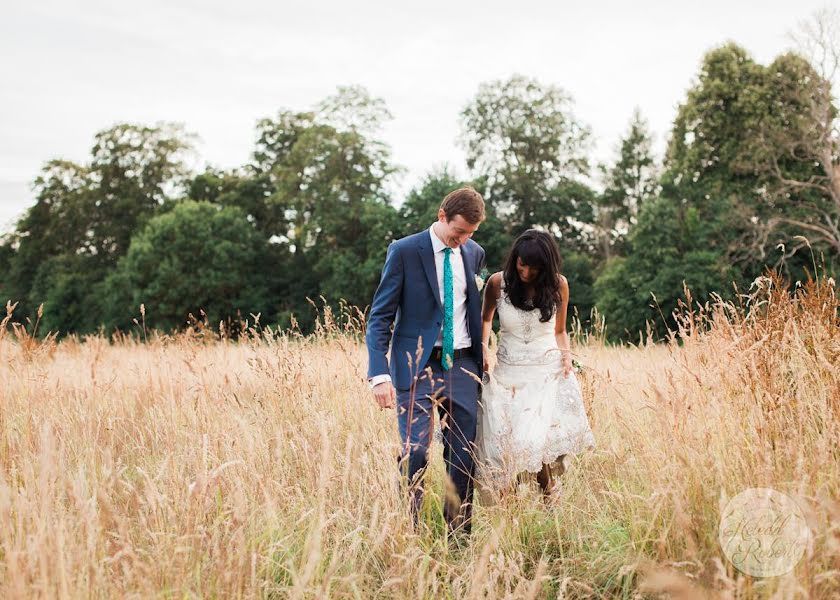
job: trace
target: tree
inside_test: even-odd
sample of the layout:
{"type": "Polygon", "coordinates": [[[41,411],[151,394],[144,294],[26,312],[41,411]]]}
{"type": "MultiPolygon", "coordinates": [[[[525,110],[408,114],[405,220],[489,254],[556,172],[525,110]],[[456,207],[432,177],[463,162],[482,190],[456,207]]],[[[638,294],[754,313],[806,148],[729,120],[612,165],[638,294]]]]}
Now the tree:
{"type": "Polygon", "coordinates": [[[799,51],[778,57],[767,69],[765,83],[758,93],[767,117],[752,120],[748,124],[753,142],[745,153],[742,168],[757,172],[765,182],[762,189],[765,202],[771,209],[753,220],[753,235],[748,246],[750,254],[765,258],[768,246],[787,245],[777,264],[782,263],[807,246],[828,255],[829,267],[840,268],[840,173],[837,166],[840,160],[837,114],[833,85],[840,70],[840,11],[826,8],[817,12],[809,21],[803,22],[791,36],[799,51]]]}
{"type": "MultiPolygon", "coordinates": [[[[326,98],[318,104],[315,111],[318,116],[320,122],[331,126],[338,131],[353,131],[366,137],[372,142],[381,131],[384,123],[394,118],[383,99],[371,96],[369,92],[362,86],[338,86],[336,93],[326,98]]],[[[385,146],[380,142],[374,142],[378,145],[385,146]]]]}
{"type": "MultiPolygon", "coordinates": [[[[392,171],[387,161],[388,156],[382,149],[368,144],[366,139],[356,132],[348,131],[340,132],[329,126],[320,124],[313,120],[300,135],[289,154],[272,168],[271,174],[276,188],[270,200],[284,207],[289,219],[289,230],[283,233],[297,249],[304,251],[320,243],[335,245],[337,234],[352,237],[362,234],[359,216],[362,205],[369,201],[384,201],[383,182],[392,171]]],[[[289,115],[282,115],[269,126],[286,127],[289,115]]]]}
{"type": "Polygon", "coordinates": [[[804,243],[790,244],[799,234],[811,238],[836,257],[838,247],[832,242],[839,210],[832,191],[836,153],[832,128],[834,109],[827,94],[826,82],[818,76],[806,61],[792,54],[780,56],[768,68],[754,62],[744,50],[731,43],[706,55],[699,79],[680,108],[666,158],[662,192],[696,207],[708,225],[709,243],[721,248],[727,259],[740,267],[742,284],[750,281],[768,266],[784,266],[790,274],[800,275],[802,268],[812,262],[804,243]],[[791,245],[785,255],[776,251],[780,244],[791,245]]]}
{"type": "Polygon", "coordinates": [[[192,193],[202,193],[222,204],[242,207],[268,240],[275,257],[286,265],[272,281],[272,289],[280,304],[276,307],[280,316],[296,313],[303,328],[310,324],[311,309],[305,300],[323,294],[333,301],[343,298],[362,306],[366,305],[375,289],[388,244],[400,230],[396,211],[391,204],[387,188],[391,177],[399,171],[391,164],[389,147],[375,136],[390,115],[381,100],[372,97],[361,87],[342,88],[307,112],[282,110],[273,118],[262,119],[257,125],[257,142],[252,162],[236,174],[210,173],[193,187],[192,193]],[[294,272],[294,278],[284,274],[294,272]]]}
{"type": "Polygon", "coordinates": [[[262,269],[263,237],[257,233],[242,211],[233,207],[221,208],[210,203],[186,200],[179,203],[170,211],[153,218],[132,240],[128,252],[119,262],[118,268],[109,276],[103,287],[112,291],[108,313],[110,327],[125,328],[139,311],[140,303],[145,304],[147,326],[166,330],[182,327],[190,313],[198,317],[202,308],[213,325],[228,318],[247,318],[250,313],[266,313],[269,302],[262,269]]]}
{"type": "Polygon", "coordinates": [[[234,206],[243,210],[256,229],[269,239],[279,233],[287,232],[288,221],[283,205],[268,200],[275,190],[267,173],[256,172],[250,164],[245,167],[226,171],[208,167],[204,172],[197,175],[191,180],[187,188],[187,198],[198,201],[207,201],[223,206],[234,206]]]}
{"type": "Polygon", "coordinates": [[[617,161],[611,166],[601,165],[601,170],[604,180],[604,191],[597,199],[596,214],[600,253],[603,260],[609,260],[613,254],[626,255],[626,236],[629,230],[635,223],[638,211],[643,202],[653,197],[657,191],[655,163],[651,147],[651,137],[648,131],[648,125],[638,108],[634,111],[627,134],[620,140],[617,161]]]}
{"type": "MultiPolygon", "coordinates": [[[[36,203],[25,212],[7,241],[16,249],[10,259],[3,287],[8,299],[20,301],[19,318],[31,317],[44,297],[57,297],[48,287],[52,281],[67,288],[70,268],[84,266],[86,273],[78,273],[79,287],[89,286],[94,273],[102,277],[126,251],[131,235],[154,215],[163,210],[177,192],[186,170],[182,160],[190,146],[179,127],[164,124],[156,127],[122,124],[100,132],[96,136],[90,164],[82,165],[63,160],[52,160],[46,163],[35,183],[36,203]]],[[[56,329],[68,331],[71,325],[60,321],[49,321],[56,329]]],[[[87,307],[95,314],[96,308],[87,307]]]]}
{"type": "Polygon", "coordinates": [[[686,282],[696,300],[703,303],[713,291],[730,298],[733,280],[743,290],[768,267],[784,265],[790,275],[801,276],[812,260],[797,236],[809,234],[823,250],[834,252],[830,231],[837,219],[830,188],[836,156],[834,136],[828,133],[835,114],[826,83],[804,59],[790,53],[779,57],[767,67],[755,62],[743,48],[729,43],[706,54],[697,79],[679,108],[666,154],[658,198],[644,201],[636,224],[630,227],[627,258],[609,260],[595,283],[596,300],[614,334],[633,339],[649,319],[658,325],[675,326],[671,314],[686,282]],[[780,254],[777,247],[789,249],[780,254]]]}
{"type": "Polygon", "coordinates": [[[751,95],[742,93],[755,87],[762,79],[762,68],[751,59],[745,50],[732,43],[709,52],[704,58],[697,83],[690,89],[684,102],[680,105],[668,146],[662,180],[662,194],[675,202],[693,207],[704,224],[704,241],[727,255],[736,252],[749,221],[744,215],[753,213],[760,201],[759,180],[755,174],[737,167],[749,142],[749,134],[743,124],[753,117],[758,107],[751,95]]]}
{"type": "Polygon", "coordinates": [[[672,314],[683,294],[683,283],[690,288],[695,299],[706,299],[713,291],[726,295],[726,282],[731,281],[734,275],[719,253],[704,244],[706,234],[696,208],[679,204],[668,198],[657,198],[644,204],[629,238],[630,250],[627,257],[614,257],[608,262],[593,286],[598,309],[605,317],[609,339],[630,341],[637,339],[640,331],[645,331],[647,321],[653,323],[653,331],[661,337],[668,328],[674,329],[676,324],[672,314]]]}
{"type": "Polygon", "coordinates": [[[367,202],[362,205],[359,223],[364,233],[355,237],[344,239],[331,250],[319,255],[315,261],[313,271],[317,278],[314,284],[317,293],[334,302],[341,298],[350,304],[363,309],[368,305],[378,284],[385,259],[388,243],[395,238],[400,226],[396,210],[388,204],[379,202],[367,202]]]}
{"type": "Polygon", "coordinates": [[[33,316],[39,304],[38,300],[30,298],[30,293],[40,267],[53,257],[65,254],[91,254],[88,224],[91,210],[91,199],[88,168],[68,161],[53,160],[45,165],[35,183],[37,198],[35,205],[26,210],[17,223],[14,231],[7,236],[6,244],[15,250],[9,256],[8,269],[4,276],[4,287],[5,299],[19,302],[17,313],[21,320],[28,315],[33,316]]]}
{"type": "Polygon", "coordinates": [[[93,186],[92,241],[95,251],[107,264],[112,265],[126,252],[132,236],[150,218],[163,210],[183,188],[188,173],[183,159],[190,148],[188,139],[179,125],[161,124],[153,127],[130,124],[121,124],[96,134],[89,171],[93,186]]]}
{"type": "Polygon", "coordinates": [[[95,332],[102,322],[102,308],[104,300],[99,284],[105,275],[103,268],[93,256],[80,254],[59,254],[49,258],[38,267],[30,295],[35,306],[43,303],[44,309],[38,332],[44,335],[52,331],[62,336],[71,332],[95,332]]]}
{"type": "Polygon", "coordinates": [[[800,22],[796,30],[788,34],[796,47],[799,54],[807,59],[823,80],[828,81],[833,86],[840,72],[840,9],[825,7],[818,10],[807,20],[800,22]]]}
{"type": "Polygon", "coordinates": [[[8,279],[16,250],[15,249],[13,239],[11,235],[2,235],[0,238],[0,300],[7,300],[11,299],[8,287],[9,286],[8,279]]]}
{"type": "Polygon", "coordinates": [[[665,159],[658,197],[643,202],[636,224],[630,227],[626,258],[610,259],[594,284],[596,301],[614,336],[633,339],[649,320],[660,326],[674,326],[671,314],[683,292],[683,280],[691,288],[695,299],[702,302],[714,291],[728,298],[733,278],[743,287],[762,271],[763,266],[753,260],[736,260],[752,224],[751,220],[762,208],[761,176],[753,170],[741,168],[753,141],[748,123],[768,113],[757,92],[765,83],[764,68],[754,62],[742,48],[730,43],[708,53],[704,58],[697,81],[678,110],[665,159]]]}
{"type": "Polygon", "coordinates": [[[589,130],[577,120],[571,110],[572,102],[567,93],[555,86],[544,86],[535,80],[516,75],[506,81],[496,81],[482,84],[476,96],[461,113],[461,143],[466,149],[468,167],[485,182],[486,197],[506,224],[510,234],[515,235],[530,227],[537,226],[552,228],[568,247],[583,249],[587,244],[582,225],[593,220],[592,201],[594,196],[579,179],[588,174],[587,152],[589,140],[589,130]]]}

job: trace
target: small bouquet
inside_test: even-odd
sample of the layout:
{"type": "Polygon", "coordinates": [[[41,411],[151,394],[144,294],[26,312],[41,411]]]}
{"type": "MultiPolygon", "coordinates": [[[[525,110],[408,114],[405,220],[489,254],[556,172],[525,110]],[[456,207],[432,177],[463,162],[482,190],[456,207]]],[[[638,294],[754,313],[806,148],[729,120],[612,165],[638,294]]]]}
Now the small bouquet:
{"type": "Polygon", "coordinates": [[[475,281],[477,288],[479,292],[483,289],[490,274],[487,268],[482,268],[481,272],[475,275],[475,281]]]}

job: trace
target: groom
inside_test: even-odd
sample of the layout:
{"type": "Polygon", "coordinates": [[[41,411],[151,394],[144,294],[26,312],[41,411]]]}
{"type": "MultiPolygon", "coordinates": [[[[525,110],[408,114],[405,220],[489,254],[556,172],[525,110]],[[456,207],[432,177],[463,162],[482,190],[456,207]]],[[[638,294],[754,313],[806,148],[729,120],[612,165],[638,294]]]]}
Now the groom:
{"type": "Polygon", "coordinates": [[[400,464],[408,479],[412,513],[416,524],[423,495],[422,477],[428,461],[428,451],[434,428],[434,412],[438,411],[443,435],[445,464],[458,498],[455,502],[445,493],[444,515],[449,531],[471,531],[474,465],[471,451],[476,432],[477,400],[482,369],[481,324],[481,300],[476,278],[484,263],[485,251],[470,239],[485,218],[484,199],[475,189],[465,187],[452,192],[445,197],[438,211],[438,219],[429,229],[390,243],[380,283],[373,297],[366,336],[369,359],[368,379],[378,406],[383,409],[396,408],[402,444],[400,464]],[[390,345],[390,366],[387,354],[390,345]]]}

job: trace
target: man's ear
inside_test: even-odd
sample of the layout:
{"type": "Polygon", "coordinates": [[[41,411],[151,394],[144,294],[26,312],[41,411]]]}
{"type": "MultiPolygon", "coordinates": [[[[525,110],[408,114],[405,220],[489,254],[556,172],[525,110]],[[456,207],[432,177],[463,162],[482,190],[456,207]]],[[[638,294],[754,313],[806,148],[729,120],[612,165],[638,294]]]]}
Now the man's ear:
{"type": "Polygon", "coordinates": [[[438,220],[445,223],[447,222],[446,215],[445,211],[441,208],[439,208],[438,215],[438,220]]]}

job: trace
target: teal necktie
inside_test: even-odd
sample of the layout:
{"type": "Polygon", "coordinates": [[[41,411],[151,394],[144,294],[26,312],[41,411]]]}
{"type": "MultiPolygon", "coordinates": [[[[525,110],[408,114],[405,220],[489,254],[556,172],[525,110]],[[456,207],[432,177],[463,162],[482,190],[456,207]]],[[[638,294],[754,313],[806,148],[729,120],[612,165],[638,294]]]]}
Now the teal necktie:
{"type": "Polygon", "coordinates": [[[453,275],[450,257],[452,253],[452,249],[448,247],[444,249],[444,267],[443,271],[444,289],[444,317],[442,359],[442,366],[445,371],[449,369],[453,366],[454,352],[454,304],[453,275]]]}

